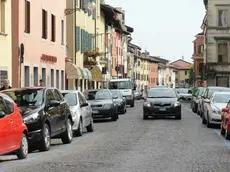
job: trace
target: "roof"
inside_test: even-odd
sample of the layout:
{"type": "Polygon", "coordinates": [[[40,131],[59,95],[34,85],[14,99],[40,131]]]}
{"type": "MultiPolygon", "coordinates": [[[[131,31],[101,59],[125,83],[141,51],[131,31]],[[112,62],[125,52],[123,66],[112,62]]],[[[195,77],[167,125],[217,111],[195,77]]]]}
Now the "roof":
{"type": "Polygon", "coordinates": [[[139,49],[140,51],[141,49],[142,48],[132,43],[129,43],[128,46],[139,49]]]}
{"type": "Polygon", "coordinates": [[[61,90],[61,93],[79,93],[81,91],[77,90],[61,90]]]}
{"type": "Polygon", "coordinates": [[[213,95],[218,94],[224,94],[225,95],[226,94],[230,94],[230,92],[214,92],[213,95]]]}
{"type": "Polygon", "coordinates": [[[49,88],[43,87],[24,87],[22,88],[13,88],[5,90],[0,91],[2,92],[2,93],[10,91],[17,91],[30,90],[36,90],[47,89],[49,88]]]}
{"type": "Polygon", "coordinates": [[[161,58],[162,57],[156,56],[151,56],[153,57],[160,62],[167,63],[169,62],[169,60],[161,58]]]}
{"type": "Polygon", "coordinates": [[[190,69],[192,64],[192,63],[186,61],[182,59],[179,59],[175,61],[170,63],[170,65],[174,66],[176,69],[182,69],[180,70],[186,69],[190,69]]]}

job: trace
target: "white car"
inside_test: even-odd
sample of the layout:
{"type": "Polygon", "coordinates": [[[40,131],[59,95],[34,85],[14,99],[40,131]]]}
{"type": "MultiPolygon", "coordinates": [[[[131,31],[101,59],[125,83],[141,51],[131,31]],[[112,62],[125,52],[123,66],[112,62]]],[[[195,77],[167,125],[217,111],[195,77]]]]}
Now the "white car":
{"type": "Polygon", "coordinates": [[[208,129],[211,125],[212,124],[221,124],[221,117],[222,109],[225,108],[230,99],[230,92],[214,92],[210,99],[206,99],[204,105],[204,112],[203,116],[202,123],[207,125],[208,129]]]}
{"type": "Polygon", "coordinates": [[[83,129],[86,128],[88,132],[93,132],[94,130],[94,126],[92,114],[92,110],[91,106],[87,101],[83,94],[80,91],[76,90],[65,90],[61,92],[63,93],[62,94],[68,104],[69,104],[72,116],[74,122],[73,129],[75,135],[78,136],[82,136],[83,132],[83,129]]]}

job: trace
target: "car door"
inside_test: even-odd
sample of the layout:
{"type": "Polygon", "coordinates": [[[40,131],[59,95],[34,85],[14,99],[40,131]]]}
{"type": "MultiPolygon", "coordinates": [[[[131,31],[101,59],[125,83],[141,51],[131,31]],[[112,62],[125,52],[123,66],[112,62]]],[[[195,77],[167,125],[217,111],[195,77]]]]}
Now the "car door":
{"type": "Polygon", "coordinates": [[[83,93],[78,92],[78,95],[80,107],[83,121],[83,125],[85,126],[89,125],[89,111],[88,113],[89,109],[89,106],[85,106],[81,107],[81,105],[86,104],[84,103],[88,103],[87,102],[83,95],[81,94],[83,93]]]}
{"type": "Polygon", "coordinates": [[[205,100],[208,94],[208,90],[207,88],[204,92],[203,96],[202,94],[201,108],[201,113],[204,113],[204,106],[205,100]]]}
{"type": "Polygon", "coordinates": [[[52,93],[51,89],[48,89],[46,92],[45,98],[46,104],[45,112],[48,116],[50,120],[51,126],[51,134],[52,136],[57,134],[58,133],[60,129],[58,125],[59,123],[58,118],[59,120],[58,114],[59,116],[59,109],[58,105],[57,107],[49,107],[50,102],[55,99],[53,92],[52,93]]]}
{"type": "Polygon", "coordinates": [[[1,95],[0,98],[0,115],[1,113],[0,122],[0,154],[2,154],[11,151],[11,147],[13,146],[13,141],[12,141],[14,132],[13,134],[12,129],[13,131],[12,124],[13,122],[11,114],[7,114],[6,107],[3,99],[1,95]]]}
{"type": "Polygon", "coordinates": [[[53,89],[53,91],[55,99],[56,100],[60,102],[60,103],[58,110],[59,110],[58,114],[59,112],[58,117],[58,123],[59,123],[58,125],[59,129],[65,129],[67,116],[66,111],[67,106],[64,99],[62,95],[57,89],[53,89]]]}

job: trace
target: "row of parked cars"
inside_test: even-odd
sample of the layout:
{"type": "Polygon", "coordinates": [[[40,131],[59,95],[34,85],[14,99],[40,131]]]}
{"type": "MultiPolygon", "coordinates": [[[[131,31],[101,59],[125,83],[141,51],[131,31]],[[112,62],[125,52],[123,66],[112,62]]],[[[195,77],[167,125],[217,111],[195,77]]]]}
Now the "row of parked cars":
{"type": "Polygon", "coordinates": [[[119,118],[119,114],[126,114],[126,99],[119,90],[110,90],[106,89],[94,90],[88,90],[87,96],[76,90],[67,90],[61,91],[55,88],[33,87],[31,88],[18,88],[1,91],[0,96],[0,155],[11,153],[13,153],[17,155],[19,159],[24,159],[30,150],[37,149],[41,151],[49,151],[51,144],[51,138],[60,138],[64,144],[68,144],[72,142],[74,136],[82,136],[84,127],[89,132],[94,132],[94,124],[93,122],[95,118],[111,118],[112,121],[117,121],[119,118]]]}
{"type": "Polygon", "coordinates": [[[208,127],[209,128],[213,126],[214,125],[220,125],[221,133],[221,134],[225,136],[226,139],[230,139],[230,88],[224,87],[219,87],[212,86],[208,87],[199,87],[193,92],[193,96],[191,101],[191,105],[192,111],[196,113],[201,117],[202,121],[202,123],[208,127]]]}

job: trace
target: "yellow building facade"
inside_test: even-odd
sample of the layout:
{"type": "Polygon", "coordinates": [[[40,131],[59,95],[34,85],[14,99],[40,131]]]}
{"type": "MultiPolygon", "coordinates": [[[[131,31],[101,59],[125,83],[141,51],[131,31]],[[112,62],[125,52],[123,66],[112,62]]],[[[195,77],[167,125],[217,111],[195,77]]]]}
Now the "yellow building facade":
{"type": "Polygon", "coordinates": [[[0,55],[1,53],[0,62],[1,60],[0,69],[0,85],[1,87],[3,83],[2,83],[4,79],[9,79],[11,85],[12,81],[12,36],[11,32],[12,33],[11,6],[11,0],[7,0],[5,1],[0,1],[0,55]]]}

